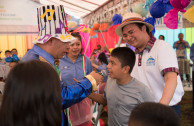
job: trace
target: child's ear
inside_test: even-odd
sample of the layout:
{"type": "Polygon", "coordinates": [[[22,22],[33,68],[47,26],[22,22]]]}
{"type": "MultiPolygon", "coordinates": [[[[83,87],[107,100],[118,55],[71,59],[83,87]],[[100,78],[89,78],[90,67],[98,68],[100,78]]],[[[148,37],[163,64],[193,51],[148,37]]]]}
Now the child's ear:
{"type": "Polygon", "coordinates": [[[124,67],[124,73],[129,73],[130,67],[128,65],[124,67]]]}

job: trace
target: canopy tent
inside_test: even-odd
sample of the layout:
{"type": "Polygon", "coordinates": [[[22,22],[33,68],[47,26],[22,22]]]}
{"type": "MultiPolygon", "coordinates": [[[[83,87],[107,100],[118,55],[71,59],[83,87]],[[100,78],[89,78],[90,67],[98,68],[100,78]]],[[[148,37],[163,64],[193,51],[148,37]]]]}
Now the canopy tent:
{"type": "MultiPolygon", "coordinates": [[[[64,5],[65,11],[67,14],[74,15],[77,19],[84,17],[93,12],[95,12],[104,5],[108,4],[108,2],[112,2],[116,0],[22,0],[18,1],[14,0],[1,0],[0,5],[0,28],[1,26],[0,33],[0,50],[4,51],[8,49],[17,48],[20,56],[24,55],[26,51],[32,47],[32,42],[36,37],[38,32],[37,25],[36,12],[36,8],[44,4],[60,4],[64,5]]],[[[156,26],[155,24],[156,31],[155,35],[158,39],[158,34],[164,34],[167,39],[165,40],[171,44],[177,39],[178,32],[183,32],[185,35],[185,40],[189,41],[191,46],[193,42],[193,28],[186,28],[185,30],[181,30],[183,26],[182,14],[179,14],[179,21],[178,26],[179,30],[168,30],[165,25],[163,21],[163,17],[156,20],[156,26]]],[[[117,45],[119,37],[114,38],[116,39],[111,38],[106,31],[102,32],[106,42],[107,42],[108,48],[113,48],[116,43],[117,45]]],[[[95,48],[98,43],[104,46],[103,40],[100,34],[101,33],[97,33],[98,38],[92,38],[91,41],[90,47],[88,50],[89,54],[95,48]]],[[[87,38],[90,35],[83,35],[87,36],[84,42],[85,46],[87,42],[87,38]]],[[[4,57],[4,54],[2,52],[1,57],[4,57]]]]}
{"type": "Polygon", "coordinates": [[[110,0],[34,0],[42,4],[56,4],[63,5],[65,9],[66,13],[68,13],[68,14],[76,16],[80,18],[85,16],[97,9],[108,1],[110,0]]]}

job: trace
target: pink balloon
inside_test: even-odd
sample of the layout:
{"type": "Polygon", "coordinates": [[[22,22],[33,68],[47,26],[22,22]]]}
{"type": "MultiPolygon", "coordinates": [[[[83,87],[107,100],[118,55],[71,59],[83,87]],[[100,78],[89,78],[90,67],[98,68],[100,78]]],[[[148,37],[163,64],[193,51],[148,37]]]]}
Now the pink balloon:
{"type": "Polygon", "coordinates": [[[190,4],[191,0],[170,0],[171,5],[175,8],[178,9],[184,9],[185,8],[190,4]]]}
{"type": "Polygon", "coordinates": [[[171,29],[177,29],[178,27],[178,10],[176,9],[172,9],[172,11],[171,9],[165,17],[164,20],[164,24],[166,24],[166,28],[167,27],[171,29]]]}

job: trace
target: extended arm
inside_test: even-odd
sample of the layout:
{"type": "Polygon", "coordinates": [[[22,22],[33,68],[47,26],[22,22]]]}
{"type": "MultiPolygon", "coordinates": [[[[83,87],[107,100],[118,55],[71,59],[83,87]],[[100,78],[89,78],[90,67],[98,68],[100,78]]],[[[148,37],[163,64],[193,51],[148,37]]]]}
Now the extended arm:
{"type": "Polygon", "coordinates": [[[166,72],[164,76],[165,82],[165,86],[163,92],[161,100],[160,98],[160,103],[167,105],[169,105],[170,102],[174,94],[175,90],[177,86],[177,73],[173,72],[167,72],[167,74],[166,72]]]}
{"type": "Polygon", "coordinates": [[[107,103],[106,99],[104,99],[103,94],[100,94],[92,93],[87,97],[101,104],[106,105],[107,103]]]}

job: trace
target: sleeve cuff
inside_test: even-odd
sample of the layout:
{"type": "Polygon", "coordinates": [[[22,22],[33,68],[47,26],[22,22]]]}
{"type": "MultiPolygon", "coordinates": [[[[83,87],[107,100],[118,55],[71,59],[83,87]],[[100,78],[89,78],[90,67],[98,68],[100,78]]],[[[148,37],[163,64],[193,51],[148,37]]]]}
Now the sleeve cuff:
{"type": "Polygon", "coordinates": [[[97,83],[95,79],[90,75],[86,75],[85,78],[86,78],[91,82],[92,86],[92,92],[98,91],[97,90],[97,83]]]}
{"type": "Polygon", "coordinates": [[[173,72],[177,73],[177,76],[179,74],[178,69],[179,68],[172,67],[168,67],[170,68],[163,69],[161,73],[163,77],[167,72],[173,72]]]}

